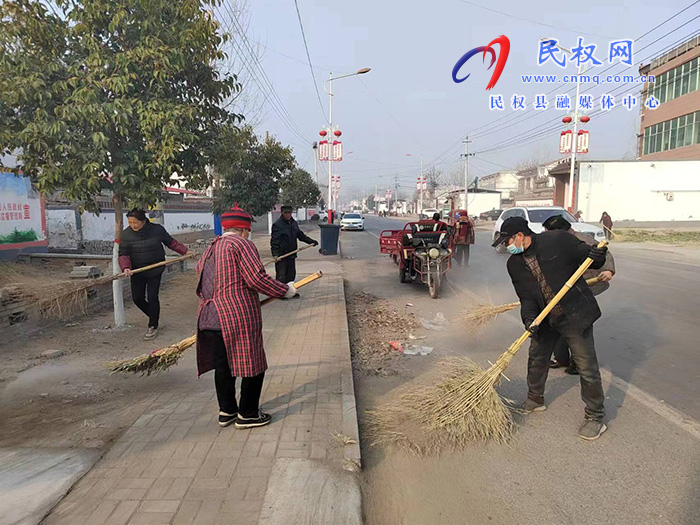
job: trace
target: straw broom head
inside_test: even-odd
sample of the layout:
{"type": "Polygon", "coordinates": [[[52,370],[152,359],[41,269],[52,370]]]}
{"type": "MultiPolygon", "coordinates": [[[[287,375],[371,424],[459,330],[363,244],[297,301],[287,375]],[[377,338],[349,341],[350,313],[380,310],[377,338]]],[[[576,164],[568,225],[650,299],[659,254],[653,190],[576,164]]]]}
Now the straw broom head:
{"type": "Polygon", "coordinates": [[[483,303],[471,309],[466,310],[462,313],[461,320],[466,326],[467,331],[474,333],[481,331],[500,314],[510,311],[518,307],[521,303],[512,303],[501,305],[496,305],[489,303],[483,303]]]}
{"type": "Polygon", "coordinates": [[[176,365],[185,350],[195,344],[196,340],[196,336],[192,336],[171,346],[132,359],[112,362],[107,365],[112,373],[118,373],[122,372],[133,373],[137,373],[148,376],[166,371],[171,367],[176,365]]]}
{"type": "Polygon", "coordinates": [[[504,362],[485,371],[468,358],[452,358],[441,363],[446,377],[436,385],[415,389],[400,396],[399,402],[377,411],[367,413],[367,432],[373,445],[387,445],[405,449],[422,456],[438,454],[444,451],[461,449],[471,442],[485,442],[491,440],[502,443],[507,442],[513,433],[513,421],[511,411],[493,387],[499,380],[504,362]]]}

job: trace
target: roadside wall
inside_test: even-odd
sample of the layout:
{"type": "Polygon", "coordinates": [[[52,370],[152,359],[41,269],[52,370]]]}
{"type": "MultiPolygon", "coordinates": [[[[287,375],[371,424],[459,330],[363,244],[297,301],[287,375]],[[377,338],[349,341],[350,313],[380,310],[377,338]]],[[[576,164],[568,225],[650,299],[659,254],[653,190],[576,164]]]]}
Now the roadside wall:
{"type": "MultiPolygon", "coordinates": [[[[52,207],[47,212],[49,249],[56,252],[69,251],[111,254],[114,235],[114,210],[105,210],[99,215],[88,213],[79,214],[73,207],[52,207]]],[[[164,226],[170,234],[180,239],[186,234],[198,233],[200,237],[205,237],[215,229],[213,215],[210,211],[192,210],[169,210],[165,209],[163,218],[164,226]]],[[[127,224],[126,213],[122,223],[127,224]]]]}
{"type": "MultiPolygon", "coordinates": [[[[489,211],[493,209],[499,209],[501,206],[501,193],[469,193],[468,195],[467,210],[470,215],[478,215],[483,212],[489,211]]],[[[463,193],[460,198],[462,205],[464,201],[464,197],[463,193]]]]}
{"type": "Polygon", "coordinates": [[[582,162],[579,166],[578,207],[586,218],[596,221],[605,210],[616,221],[628,220],[641,221],[695,221],[700,219],[700,161],[630,161],[628,162],[582,162]]]}

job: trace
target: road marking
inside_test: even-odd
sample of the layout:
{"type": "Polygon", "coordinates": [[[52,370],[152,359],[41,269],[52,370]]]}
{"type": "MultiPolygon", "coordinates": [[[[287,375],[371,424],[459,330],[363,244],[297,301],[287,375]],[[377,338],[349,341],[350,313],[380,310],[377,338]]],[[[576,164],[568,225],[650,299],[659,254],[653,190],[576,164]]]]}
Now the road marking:
{"type": "Polygon", "coordinates": [[[700,423],[694,419],[671,407],[646,392],[616,376],[606,369],[600,368],[601,376],[613,385],[658,415],[694,436],[696,439],[700,439],[700,423]]]}
{"type": "Polygon", "coordinates": [[[379,236],[372,232],[370,232],[372,231],[364,230],[371,235],[372,235],[379,239],[379,236]]]}

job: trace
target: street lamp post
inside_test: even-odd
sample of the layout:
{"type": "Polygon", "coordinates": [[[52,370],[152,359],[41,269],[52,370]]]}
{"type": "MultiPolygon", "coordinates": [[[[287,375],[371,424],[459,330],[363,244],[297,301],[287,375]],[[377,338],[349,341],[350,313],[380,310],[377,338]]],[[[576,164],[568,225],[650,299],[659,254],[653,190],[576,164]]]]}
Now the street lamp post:
{"type": "MultiPolygon", "coordinates": [[[[418,214],[422,213],[423,207],[423,157],[424,156],[420,155],[420,179],[419,183],[420,187],[420,191],[419,196],[420,194],[420,200],[418,214]]],[[[416,155],[410,154],[406,154],[406,156],[414,156],[416,155]]]]}
{"type": "MultiPolygon", "coordinates": [[[[577,138],[578,130],[579,109],[580,81],[582,73],[586,71],[586,67],[579,64],[577,72],[575,109],[573,118],[574,124],[572,142],[569,183],[566,189],[565,196],[565,209],[568,205],[572,214],[575,214],[574,205],[574,200],[575,196],[574,187],[574,178],[576,155],[578,144],[577,138]]],[[[559,49],[573,56],[572,50],[563,47],[557,44],[553,44],[559,49]]],[[[542,37],[541,42],[549,41],[550,39],[542,37]]]]}
{"type": "Polygon", "coordinates": [[[329,74],[329,78],[324,85],[324,90],[329,96],[329,129],[330,141],[329,168],[328,183],[329,181],[328,198],[328,208],[329,212],[328,217],[328,222],[331,223],[331,213],[333,201],[332,167],[333,163],[333,136],[332,113],[332,102],[333,98],[332,87],[332,81],[367,73],[372,69],[370,68],[362,68],[354,73],[340,76],[334,79],[331,72],[329,74]],[[328,89],[325,88],[327,84],[328,89]]]}

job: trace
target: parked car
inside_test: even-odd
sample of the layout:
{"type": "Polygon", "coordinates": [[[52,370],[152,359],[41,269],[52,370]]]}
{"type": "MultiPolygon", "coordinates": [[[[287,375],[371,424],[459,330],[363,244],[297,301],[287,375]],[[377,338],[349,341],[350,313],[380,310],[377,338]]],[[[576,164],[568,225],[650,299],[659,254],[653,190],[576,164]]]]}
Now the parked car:
{"type": "Polygon", "coordinates": [[[421,214],[427,216],[428,218],[432,218],[433,214],[436,213],[440,213],[439,209],[433,208],[426,208],[422,210],[421,214]]]}
{"type": "Polygon", "coordinates": [[[495,209],[495,208],[489,211],[483,212],[479,215],[479,219],[481,220],[490,221],[494,221],[498,219],[503,211],[502,209],[495,209]]]}
{"type": "MultiPolygon", "coordinates": [[[[601,227],[583,222],[579,222],[568,212],[564,208],[556,206],[548,206],[546,207],[515,207],[505,210],[494,224],[493,235],[493,240],[497,237],[501,225],[505,219],[512,217],[522,217],[526,219],[531,230],[535,233],[541,233],[544,229],[542,223],[552,216],[557,215],[562,215],[565,219],[571,223],[573,230],[584,235],[589,238],[589,243],[593,244],[605,239],[604,231],[601,227]]],[[[506,252],[505,244],[501,244],[495,249],[500,253],[506,252]]]]}
{"type": "Polygon", "coordinates": [[[358,213],[345,213],[343,217],[340,222],[342,230],[357,230],[364,231],[364,217],[358,213]]]}

